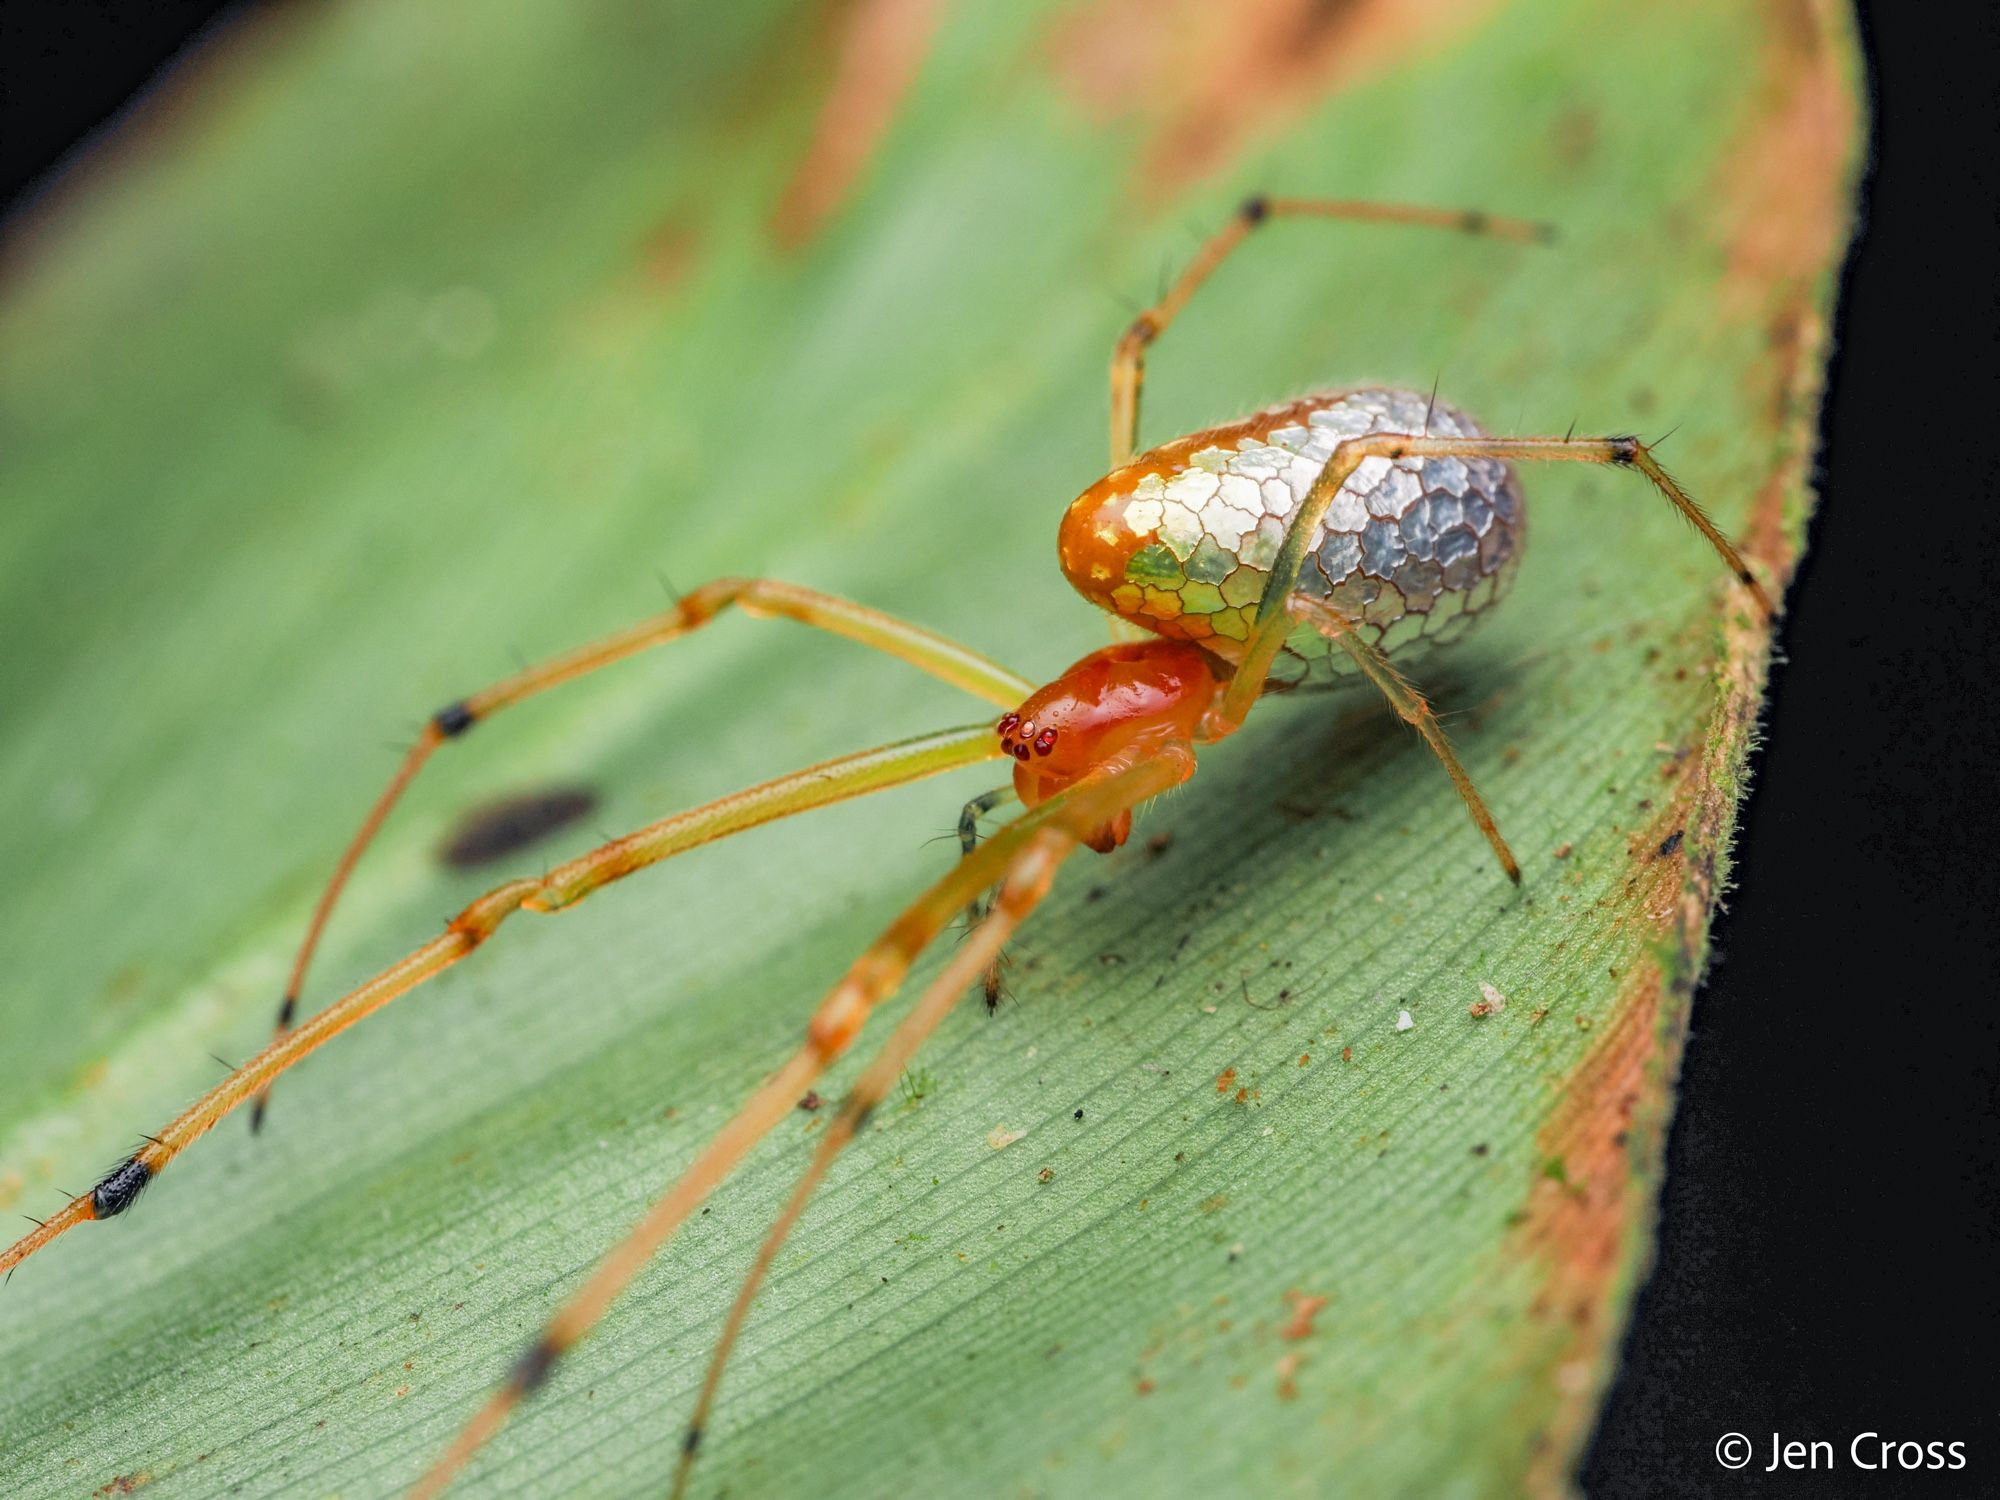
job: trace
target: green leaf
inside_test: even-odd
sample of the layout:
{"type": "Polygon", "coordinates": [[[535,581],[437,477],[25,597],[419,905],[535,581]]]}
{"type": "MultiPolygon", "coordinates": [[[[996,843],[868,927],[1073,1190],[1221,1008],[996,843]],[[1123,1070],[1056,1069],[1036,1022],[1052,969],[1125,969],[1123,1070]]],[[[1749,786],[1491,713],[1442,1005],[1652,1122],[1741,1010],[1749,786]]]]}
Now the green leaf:
{"type": "MultiPolygon", "coordinates": [[[[1831,5],[1433,4],[1421,32],[1390,7],[964,5],[756,4],[289,9],[230,32],[17,236],[0,325],[0,858],[0,1205],[46,1214],[261,1043],[317,885],[423,715],[487,680],[660,608],[660,581],[759,572],[833,589],[929,624],[1040,677],[1104,640],[1051,557],[1055,518],[1104,464],[1105,360],[1124,320],[1250,189],[1475,206],[1559,223],[1548,249],[1364,227],[1277,224],[1225,268],[1155,353],[1144,432],[1157,441],[1319,384],[1433,381],[1501,432],[1676,430],[1667,457],[1778,581],[1798,553],[1825,330],[1855,168],[1854,43],[1831,5]]],[[[953,1017],[803,1219],[751,1320],[696,1479],[701,1494],[1498,1493],[1560,1487],[1588,1427],[1646,1250],[1672,1079],[1755,720],[1767,639],[1700,543],[1632,475],[1557,467],[1528,474],[1534,534],[1513,603],[1423,678],[1527,869],[1512,891],[1424,750],[1365,695],[1271,703],[1113,857],[1081,856],[1018,946],[1009,1005],[953,1017]]],[[[393,1494],[435,1455],[558,1303],[794,1041],[842,965],[951,859],[957,805],[999,778],[974,771],[755,832],[619,886],[558,922],[524,917],[469,963],[354,1030],[284,1081],[261,1139],[234,1117],[166,1172],[135,1213],[55,1243],[0,1294],[0,1493],[393,1494]]],[[[364,866],[319,964],[309,1006],[383,968],[489,883],[680,807],[830,754],[983,716],[935,682],[789,625],[737,620],[523,708],[441,755],[364,866]],[[466,808],[551,785],[591,792],[597,811],[508,866],[453,872],[435,854],[466,808]]],[[[787,1120],[465,1475],[463,1493],[659,1493],[730,1294],[824,1117],[787,1120]]]]}

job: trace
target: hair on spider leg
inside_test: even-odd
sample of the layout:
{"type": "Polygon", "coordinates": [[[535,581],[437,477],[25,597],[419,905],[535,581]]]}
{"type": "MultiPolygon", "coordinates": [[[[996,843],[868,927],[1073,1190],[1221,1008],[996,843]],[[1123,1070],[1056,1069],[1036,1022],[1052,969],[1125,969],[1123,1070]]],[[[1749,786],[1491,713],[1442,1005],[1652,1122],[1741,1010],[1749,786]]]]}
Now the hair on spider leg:
{"type": "Polygon", "coordinates": [[[996,1016],[1003,1003],[1013,1000],[1016,996],[1007,981],[1006,972],[1015,962],[1012,950],[1003,948],[988,969],[982,981],[982,994],[988,1018],[996,1016]]]}

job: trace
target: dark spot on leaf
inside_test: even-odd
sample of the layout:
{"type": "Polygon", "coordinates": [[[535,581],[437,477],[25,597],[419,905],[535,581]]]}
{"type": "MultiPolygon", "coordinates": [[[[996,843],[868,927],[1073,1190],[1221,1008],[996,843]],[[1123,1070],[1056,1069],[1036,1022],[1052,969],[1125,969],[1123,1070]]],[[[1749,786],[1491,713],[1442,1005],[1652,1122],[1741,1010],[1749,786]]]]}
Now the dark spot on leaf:
{"type": "Polygon", "coordinates": [[[590,813],[597,805],[596,793],[584,788],[557,788],[500,799],[465,812],[438,850],[439,861],[452,869],[470,869],[504,858],[590,813]]]}

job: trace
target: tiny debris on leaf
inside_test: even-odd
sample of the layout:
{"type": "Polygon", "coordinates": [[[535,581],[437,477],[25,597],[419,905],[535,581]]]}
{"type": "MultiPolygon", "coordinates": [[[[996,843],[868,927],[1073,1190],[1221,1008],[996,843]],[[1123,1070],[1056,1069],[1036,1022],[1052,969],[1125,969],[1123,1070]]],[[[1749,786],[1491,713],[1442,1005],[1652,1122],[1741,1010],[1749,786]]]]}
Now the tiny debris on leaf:
{"type": "Polygon", "coordinates": [[[1021,1129],[1009,1129],[1003,1126],[996,1126],[986,1137],[986,1144],[993,1150],[1001,1150],[1023,1138],[1027,1132],[1021,1129]]]}
{"type": "Polygon", "coordinates": [[[1469,1007],[1469,1014],[1476,1018],[1482,1018],[1499,1012],[1505,1009],[1507,1003],[1503,994],[1492,984],[1482,981],[1479,986],[1482,998],[1469,1007]]]}
{"type": "Polygon", "coordinates": [[[1398,1012],[1395,1028],[1398,1032],[1407,1032],[1415,1027],[1415,1023],[1408,1009],[1403,1009],[1398,1012]]]}

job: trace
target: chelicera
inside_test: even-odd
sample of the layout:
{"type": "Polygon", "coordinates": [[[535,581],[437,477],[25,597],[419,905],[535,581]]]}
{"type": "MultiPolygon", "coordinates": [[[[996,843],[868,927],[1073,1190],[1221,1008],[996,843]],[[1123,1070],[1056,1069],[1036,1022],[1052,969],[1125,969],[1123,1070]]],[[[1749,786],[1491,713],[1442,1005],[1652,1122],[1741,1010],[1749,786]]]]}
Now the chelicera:
{"type": "Polygon", "coordinates": [[[599,1319],[669,1237],[777,1122],[796,1108],[957,913],[971,912],[971,929],[840,1103],[731,1307],[686,1436],[675,1492],[684,1488],[731,1348],[773,1259],[827,1168],[893,1087],[914,1053],[959,998],[983,981],[990,1002],[1002,949],[1078,847],[1109,853],[1128,837],[1134,808],[1194,775],[1197,748],[1232,736],[1269,689],[1281,653],[1311,675],[1357,674],[1374,685],[1436,753],[1509,880],[1520,868],[1425,701],[1392,664],[1461,633],[1503,594],[1520,559],[1525,512],[1515,461],[1569,461],[1633,469],[1694,526],[1765,612],[1773,605],[1741,556],[1634,436],[1493,437],[1457,408],[1410,389],[1367,387],[1316,394],[1138,453],[1138,423],[1145,354],[1220,262],[1263,223],[1289,216],[1402,223],[1526,241],[1547,237],[1538,225],[1490,216],[1356,202],[1252,198],[1118,342],[1112,363],[1111,471],[1072,502],[1059,529],[1060,564],[1073,587],[1137,635],[1089,654],[1043,687],[927,629],[817,591],[767,580],[721,579],[691,591],[666,613],[472,694],[435,713],[337,863],[298,950],[272,1042],[85,1192],[0,1255],[3,1274],[79,1223],[121,1215],[174,1158],[239,1105],[260,1122],[274,1080],[335,1035],[475,951],[515,911],[558,912],[631,873],[752,826],[990,759],[1011,761],[1012,782],[968,803],[960,820],[963,856],[874,942],[819,1003],[800,1049],[765,1081],[561,1309],[413,1492],[436,1495],[599,1319]],[[436,750],[519,701],[702,627],[732,606],[757,617],[784,617],[888,653],[999,707],[999,718],[841,757],[646,826],[533,879],[509,880],[471,903],[434,939],[301,1023],[297,1004],[319,937],[355,866],[401,795],[436,750]],[[1023,810],[982,840],[978,818],[1012,798],[1023,810]]]}

